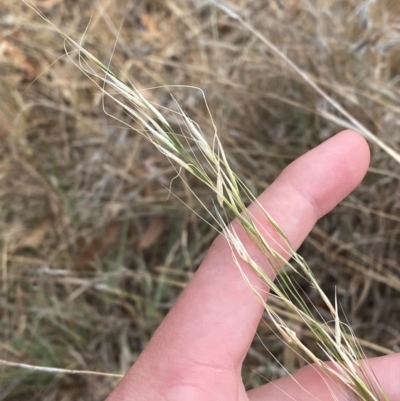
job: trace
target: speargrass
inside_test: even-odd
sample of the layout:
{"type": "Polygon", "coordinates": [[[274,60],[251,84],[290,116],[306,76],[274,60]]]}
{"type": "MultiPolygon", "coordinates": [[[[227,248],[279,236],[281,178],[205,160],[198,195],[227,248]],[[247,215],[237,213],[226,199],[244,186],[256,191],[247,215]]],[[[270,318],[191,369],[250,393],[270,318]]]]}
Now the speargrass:
{"type": "MultiPolygon", "coordinates": [[[[180,169],[185,169],[212,190],[216,197],[218,204],[211,210],[194,194],[210,215],[215,228],[225,236],[232,250],[233,258],[244,279],[264,307],[276,330],[277,334],[287,346],[296,348],[308,363],[313,363],[326,374],[340,387],[355,394],[359,400],[368,401],[389,400],[365,361],[365,356],[349,324],[341,319],[337,299],[332,303],[325,294],[307,263],[292,247],[282,230],[231,168],[214,124],[214,131],[211,142],[207,140],[199,125],[190,118],[175,100],[176,110],[163,110],[145,97],[144,92],[119,77],[77,42],[53,25],[64,39],[66,52],[77,66],[97,87],[102,93],[104,98],[112,99],[135,123],[131,128],[141,134],[172,162],[179,175],[180,169]],[[258,289],[243,268],[243,264],[249,266],[263,284],[270,288],[272,297],[278,298],[290,312],[296,315],[313,334],[316,343],[329,362],[323,361],[298,338],[295,331],[291,329],[283,314],[266,303],[262,290],[258,289]],[[296,277],[307,281],[317,293],[331,315],[331,322],[324,320],[316,308],[308,305],[305,295],[297,284],[296,277]],[[243,243],[243,232],[253,243],[277,276],[275,280],[271,279],[264,268],[253,257],[243,243]],[[175,118],[181,120],[181,129],[178,133],[165,116],[172,112],[175,118]],[[245,199],[256,206],[258,219],[248,210],[245,199]],[[228,224],[232,217],[236,218],[238,224],[228,224]],[[259,228],[267,226],[272,229],[273,234],[265,229],[259,228]],[[70,54],[77,54],[77,62],[70,54]]],[[[237,19],[237,15],[220,3],[214,2],[227,13],[237,19]]],[[[25,3],[47,21],[51,23],[35,6],[25,3]]],[[[192,88],[200,91],[205,101],[205,94],[198,88],[192,88]]],[[[336,399],[335,391],[331,388],[332,396],[336,399]]]]}

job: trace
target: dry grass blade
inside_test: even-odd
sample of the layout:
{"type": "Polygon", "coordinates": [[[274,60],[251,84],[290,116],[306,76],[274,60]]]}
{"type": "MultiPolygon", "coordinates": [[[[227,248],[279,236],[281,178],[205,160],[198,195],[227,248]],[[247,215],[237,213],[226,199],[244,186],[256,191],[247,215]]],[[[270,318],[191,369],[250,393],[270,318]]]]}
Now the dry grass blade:
{"type": "Polygon", "coordinates": [[[56,374],[60,373],[63,374],[80,375],[99,376],[110,377],[121,378],[124,376],[119,374],[98,372],[90,371],[76,370],[72,370],[50,367],[45,367],[26,364],[8,361],[0,360],[0,365],[19,368],[27,370],[56,374]]]}
{"type": "MultiPolygon", "coordinates": [[[[395,160],[400,164],[400,154],[399,154],[370,131],[359,121],[346,110],[332,97],[319,86],[307,73],[297,66],[295,62],[290,59],[287,55],[278,48],[267,38],[260,32],[256,30],[253,26],[240,17],[240,15],[224,4],[216,0],[211,0],[212,3],[232,18],[236,20],[252,34],[260,40],[271,50],[276,54],[325,100],[330,104],[347,119],[347,123],[339,122],[339,125],[350,127],[351,126],[362,134],[365,138],[379,146],[382,149],[395,160]]],[[[329,115],[329,119],[333,120],[335,116],[329,115]]]]}

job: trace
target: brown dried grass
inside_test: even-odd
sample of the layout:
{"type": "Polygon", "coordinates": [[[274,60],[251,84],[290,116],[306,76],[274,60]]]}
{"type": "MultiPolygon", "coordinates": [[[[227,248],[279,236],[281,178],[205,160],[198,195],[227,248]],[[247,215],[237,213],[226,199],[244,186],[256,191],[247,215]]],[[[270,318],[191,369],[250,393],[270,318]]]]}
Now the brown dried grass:
{"type": "MultiPolygon", "coordinates": [[[[34,365],[118,373],[124,372],[133,362],[198,265],[215,234],[174,197],[169,197],[166,188],[175,175],[167,161],[144,141],[103,115],[100,97],[79,71],[63,58],[63,41],[20,2],[5,0],[0,6],[0,271],[0,358],[34,365]]],[[[321,115],[335,112],[277,58],[232,20],[195,0],[121,1],[102,0],[100,9],[87,0],[36,1],[49,18],[78,39],[92,17],[84,45],[106,63],[113,52],[112,64],[131,78],[139,88],[179,84],[200,86],[205,92],[234,169],[256,193],[264,189],[287,163],[341,129],[321,115]],[[116,33],[121,37],[115,47],[116,33]]],[[[230,3],[246,17],[376,135],[399,152],[400,147],[399,124],[399,43],[397,2],[379,1],[369,8],[367,1],[279,1],[237,0],[230,3]]],[[[344,310],[356,334],[366,341],[368,354],[400,350],[400,287],[398,193],[400,175],[399,166],[378,148],[373,147],[372,169],[360,188],[316,227],[301,252],[313,268],[323,288],[333,293],[335,283],[344,310]]],[[[57,375],[0,367],[0,399],[15,400],[96,400],[104,397],[116,382],[105,377],[57,375]]],[[[244,368],[248,386],[261,383],[261,375],[273,380],[284,372],[267,357],[260,342],[255,340],[244,368]]],[[[209,123],[204,105],[189,89],[173,92],[180,104],[206,130],[209,123]]],[[[290,371],[301,366],[301,361],[273,337],[268,328],[260,327],[261,338],[290,371]]],[[[177,179],[172,187],[175,194],[201,214],[201,209],[177,179]]],[[[167,107],[172,100],[153,91],[154,100],[167,107]]],[[[211,193],[194,182],[202,199],[208,200],[211,193]]],[[[123,120],[123,113],[110,104],[107,109],[123,120]]]]}

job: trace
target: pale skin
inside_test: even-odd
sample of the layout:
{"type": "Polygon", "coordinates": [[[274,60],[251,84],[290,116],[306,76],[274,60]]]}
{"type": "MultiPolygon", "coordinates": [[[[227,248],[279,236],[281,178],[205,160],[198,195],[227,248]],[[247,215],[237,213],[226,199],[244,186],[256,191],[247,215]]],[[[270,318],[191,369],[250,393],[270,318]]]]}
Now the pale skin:
{"type": "MultiPolygon", "coordinates": [[[[251,343],[263,311],[263,307],[244,281],[232,257],[231,251],[225,238],[220,236],[213,243],[205,259],[193,278],[154,335],[147,347],[111,395],[106,401],[302,401],[315,400],[332,401],[336,398],[341,401],[355,399],[352,395],[327,384],[326,378],[313,366],[308,366],[287,377],[246,392],[243,385],[241,374],[242,363],[251,343]],[[331,393],[332,388],[335,392],[335,398],[331,393]]],[[[302,156],[287,167],[270,187],[259,197],[259,201],[281,227],[295,248],[299,247],[318,219],[330,211],[360,183],[368,168],[370,156],[368,145],[360,135],[351,131],[344,131],[302,156]]],[[[391,401],[400,400],[400,354],[371,359],[368,363],[391,401]]],[[[273,271],[265,264],[266,271],[273,277],[273,271]]]]}

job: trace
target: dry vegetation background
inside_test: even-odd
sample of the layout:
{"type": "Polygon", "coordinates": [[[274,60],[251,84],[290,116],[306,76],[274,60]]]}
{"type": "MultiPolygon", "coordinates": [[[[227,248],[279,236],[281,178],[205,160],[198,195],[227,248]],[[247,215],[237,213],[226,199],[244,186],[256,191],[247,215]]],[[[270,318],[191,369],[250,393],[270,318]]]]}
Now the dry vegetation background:
{"type": "MultiPolygon", "coordinates": [[[[100,95],[64,55],[63,40],[19,0],[1,0],[0,13],[0,359],[43,366],[114,373],[125,372],[145,346],[150,337],[200,263],[215,233],[167,189],[175,174],[168,162],[140,137],[103,113],[100,95]]],[[[78,40],[87,27],[84,45],[106,64],[112,55],[112,68],[127,75],[141,88],[163,85],[197,85],[205,92],[231,162],[236,171],[257,194],[264,189],[289,162],[341,129],[334,121],[336,113],[274,55],[233,21],[200,0],[38,0],[34,1],[52,21],[78,40]]],[[[400,4],[396,1],[290,0],[232,0],[228,3],[283,50],[317,82],[383,141],[400,151],[400,4]]],[[[333,297],[335,285],[348,320],[363,343],[368,357],[400,350],[400,165],[374,146],[370,172],[358,190],[318,224],[300,252],[308,260],[327,293],[333,297]]],[[[116,383],[116,379],[95,376],[50,374],[0,366],[0,400],[102,400],[116,383]]],[[[259,341],[255,341],[245,364],[244,375],[249,387],[282,375],[284,370],[270,357],[259,341]]],[[[202,100],[194,90],[178,88],[172,90],[182,107],[201,125],[204,131],[213,132],[202,100]]],[[[268,328],[260,327],[260,337],[290,371],[300,367],[302,362],[276,339],[268,328]]],[[[172,182],[173,193],[204,217],[203,211],[178,179],[172,182]]],[[[170,96],[155,90],[148,93],[151,99],[167,107],[173,103],[170,96]]],[[[201,198],[211,206],[210,192],[186,176],[201,198]]],[[[111,103],[106,109],[122,120],[127,118],[111,103]]],[[[308,333],[293,320],[298,335],[307,341],[308,333]]],[[[311,300],[315,293],[306,287],[311,300]]]]}

